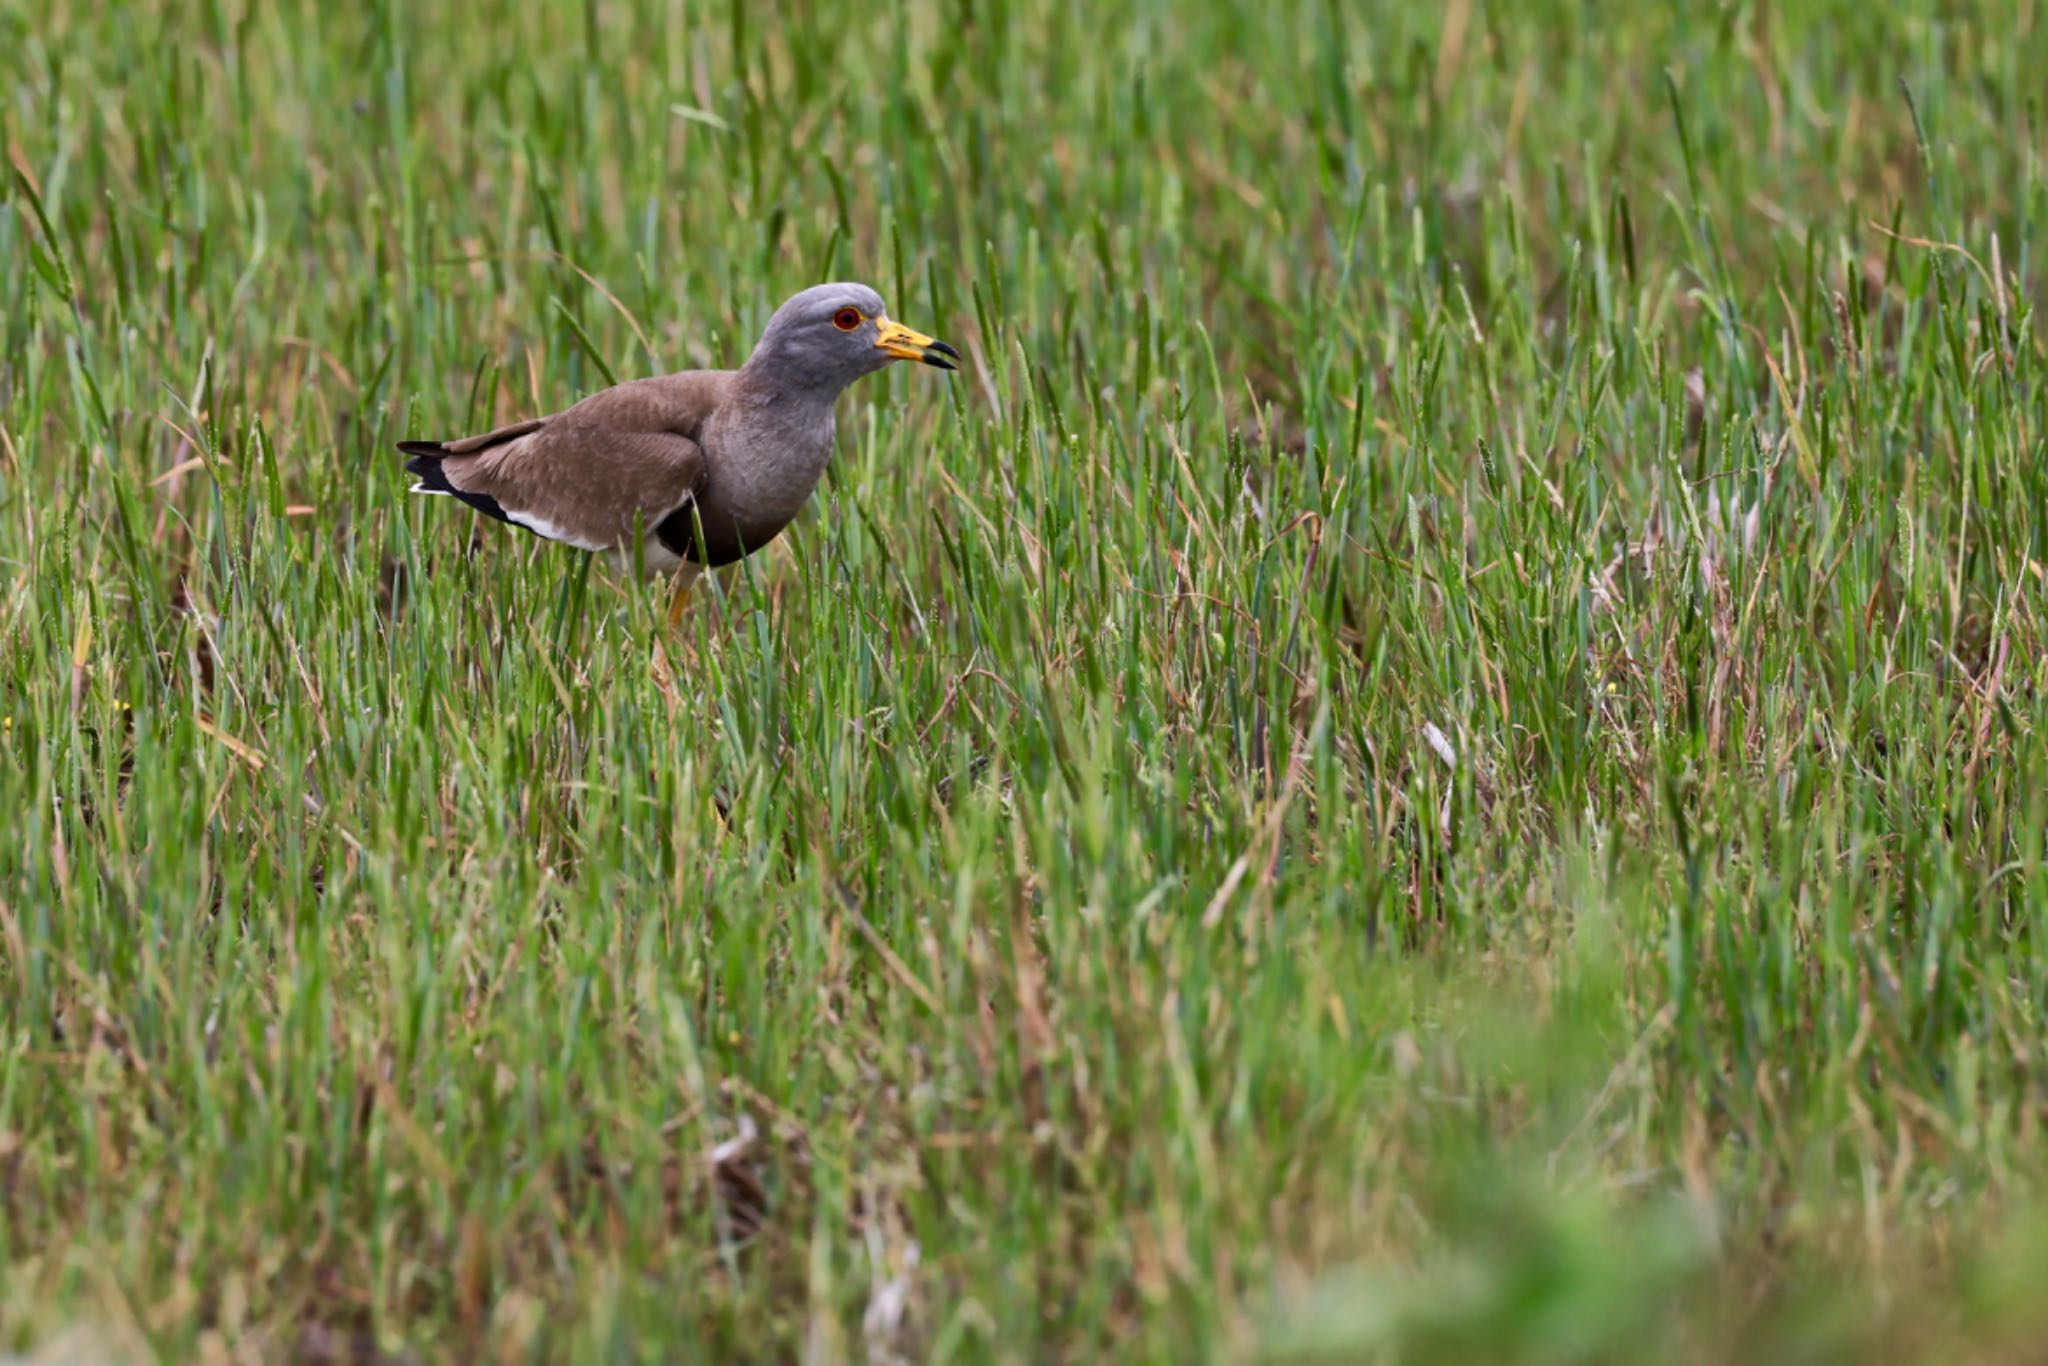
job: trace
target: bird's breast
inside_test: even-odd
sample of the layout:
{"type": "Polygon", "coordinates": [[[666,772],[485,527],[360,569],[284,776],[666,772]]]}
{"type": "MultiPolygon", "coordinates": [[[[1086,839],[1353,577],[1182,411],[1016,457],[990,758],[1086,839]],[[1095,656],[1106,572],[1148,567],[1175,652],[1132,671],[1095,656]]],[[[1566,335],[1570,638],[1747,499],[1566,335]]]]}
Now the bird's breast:
{"type": "Polygon", "coordinates": [[[833,431],[829,410],[823,423],[765,420],[751,424],[738,424],[710,435],[705,445],[706,473],[701,506],[746,526],[783,525],[794,517],[814,491],[829,461],[833,444],[833,431]]]}

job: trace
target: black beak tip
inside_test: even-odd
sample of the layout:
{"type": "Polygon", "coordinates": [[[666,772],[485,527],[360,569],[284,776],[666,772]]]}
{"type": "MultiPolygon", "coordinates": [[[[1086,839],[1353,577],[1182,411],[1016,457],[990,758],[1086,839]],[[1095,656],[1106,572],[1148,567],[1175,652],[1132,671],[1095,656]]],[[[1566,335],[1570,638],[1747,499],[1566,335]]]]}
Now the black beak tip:
{"type": "Polygon", "coordinates": [[[955,348],[941,341],[933,341],[922,353],[920,358],[925,364],[947,371],[957,371],[960,354],[955,348]]]}

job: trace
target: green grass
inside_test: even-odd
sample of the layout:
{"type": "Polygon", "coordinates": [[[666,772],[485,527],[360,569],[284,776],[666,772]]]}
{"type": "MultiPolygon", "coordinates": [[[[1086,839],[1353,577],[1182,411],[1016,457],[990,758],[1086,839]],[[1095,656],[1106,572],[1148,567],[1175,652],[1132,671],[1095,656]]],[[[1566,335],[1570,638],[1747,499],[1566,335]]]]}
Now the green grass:
{"type": "Polygon", "coordinates": [[[1156,3],[447,5],[0,0],[0,136],[12,162],[0,236],[0,1351],[71,1346],[166,1359],[1655,1360],[2016,1360],[2048,1332],[2048,1055],[2047,348],[2035,322],[2048,18],[2036,4],[1156,3]],[[844,399],[836,464],[805,519],[669,636],[661,602],[564,552],[406,495],[393,441],[551,410],[617,376],[735,361],[794,287],[850,275],[970,357],[955,378],[901,368],[844,399]]]}

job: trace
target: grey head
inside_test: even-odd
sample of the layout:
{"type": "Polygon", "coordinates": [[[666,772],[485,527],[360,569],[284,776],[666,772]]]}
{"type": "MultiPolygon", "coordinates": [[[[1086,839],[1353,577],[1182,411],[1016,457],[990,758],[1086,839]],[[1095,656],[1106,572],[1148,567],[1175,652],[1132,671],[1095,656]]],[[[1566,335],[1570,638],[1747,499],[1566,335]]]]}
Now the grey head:
{"type": "Polygon", "coordinates": [[[854,381],[900,359],[916,360],[946,370],[956,370],[959,353],[948,345],[889,319],[881,294],[865,284],[849,282],[815,285],[792,296],[774,313],[743,372],[784,392],[811,391],[834,396],[854,381]]]}

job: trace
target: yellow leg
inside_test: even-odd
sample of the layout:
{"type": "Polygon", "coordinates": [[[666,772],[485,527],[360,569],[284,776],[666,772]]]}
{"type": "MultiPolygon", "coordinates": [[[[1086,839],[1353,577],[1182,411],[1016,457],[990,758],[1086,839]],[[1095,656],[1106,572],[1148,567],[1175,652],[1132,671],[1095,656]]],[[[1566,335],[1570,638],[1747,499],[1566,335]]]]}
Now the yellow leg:
{"type": "Polygon", "coordinates": [[[684,614],[694,580],[685,576],[674,590],[668,610],[667,619],[668,628],[672,631],[678,627],[684,614]]]}

